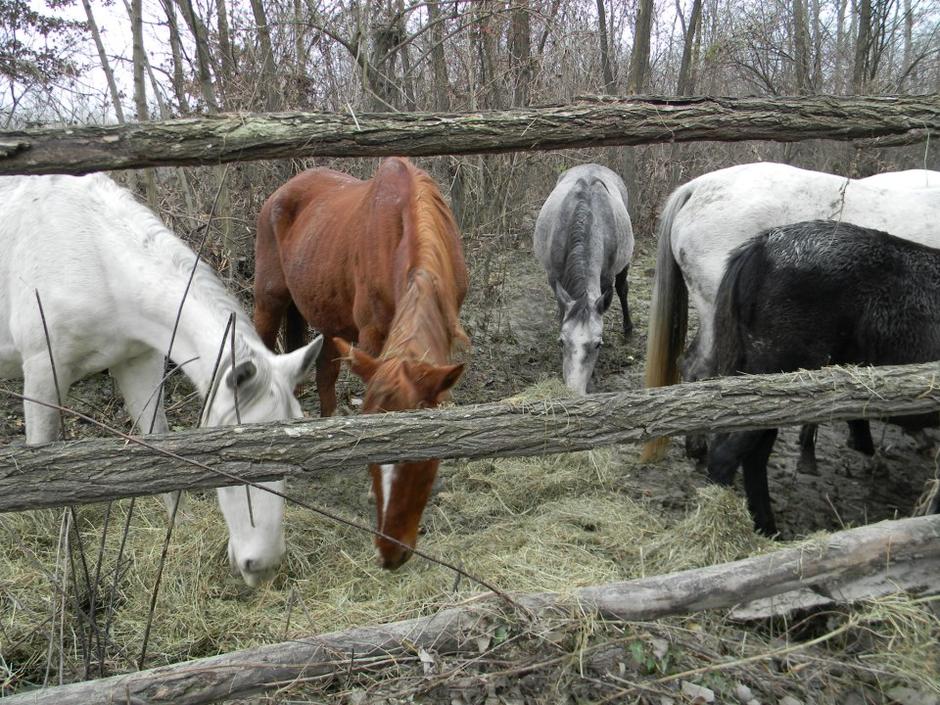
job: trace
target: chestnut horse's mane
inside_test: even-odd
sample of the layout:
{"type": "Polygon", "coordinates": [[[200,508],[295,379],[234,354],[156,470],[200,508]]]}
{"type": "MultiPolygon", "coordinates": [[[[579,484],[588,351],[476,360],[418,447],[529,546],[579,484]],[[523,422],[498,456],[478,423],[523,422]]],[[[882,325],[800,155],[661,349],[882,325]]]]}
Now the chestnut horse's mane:
{"type": "Polygon", "coordinates": [[[427,174],[409,165],[412,178],[413,196],[403,219],[404,228],[401,255],[405,258],[397,266],[400,288],[397,294],[396,310],[382,354],[383,358],[410,357],[434,363],[445,362],[455,350],[468,346],[469,341],[459,321],[459,310],[467,285],[457,226],[436,185],[427,174]]]}

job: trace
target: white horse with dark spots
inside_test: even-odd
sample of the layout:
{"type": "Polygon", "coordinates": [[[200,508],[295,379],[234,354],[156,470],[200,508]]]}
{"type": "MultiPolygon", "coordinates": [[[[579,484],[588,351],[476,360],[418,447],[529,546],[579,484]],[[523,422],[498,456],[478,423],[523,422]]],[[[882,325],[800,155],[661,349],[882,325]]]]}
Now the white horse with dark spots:
{"type": "MultiPolygon", "coordinates": [[[[166,352],[208,402],[200,426],[216,426],[287,419],[302,416],[293,390],[315,363],[322,337],[288,355],[277,355],[267,350],[235,297],[228,293],[209,265],[197,261],[193,251],[165,227],[155,214],[105,175],[67,176],[0,177],[0,202],[4,207],[0,236],[0,377],[23,379],[25,397],[52,405],[65,396],[73,382],[108,368],[121,391],[127,409],[139,433],[168,431],[160,389],[166,352]],[[48,330],[48,342],[35,293],[39,293],[48,330]],[[234,333],[226,330],[234,313],[234,333]],[[195,271],[190,289],[185,293],[194,265],[195,271]]],[[[255,586],[278,567],[286,550],[283,531],[284,499],[266,491],[240,486],[218,489],[218,499],[229,529],[229,560],[248,585],[255,586]]],[[[27,444],[45,444],[60,437],[60,415],[56,409],[24,401],[27,444]]],[[[267,488],[283,492],[283,481],[262,483],[267,488]]],[[[173,496],[166,499],[172,513],[173,496]]]]}
{"type": "Polygon", "coordinates": [[[608,168],[594,163],[574,167],[561,174],[553,190],[543,205],[536,221],[533,243],[534,253],[548,274],[549,284],[556,297],[561,325],[559,341],[562,351],[563,382],[576,394],[586,394],[603,340],[603,315],[610,306],[615,288],[621,303],[624,335],[628,336],[632,330],[628,304],[628,288],[627,277],[634,247],[632,227],[627,208],[628,194],[622,179],[608,168]]]}
{"type": "MultiPolygon", "coordinates": [[[[775,163],[755,163],[732,167],[705,174],[677,188],[668,199],[660,217],[656,273],[650,310],[647,346],[646,387],[658,387],[677,383],[680,378],[679,357],[685,342],[689,304],[698,312],[698,331],[681,363],[682,378],[692,381],[712,375],[713,323],[716,294],[730,253],[748,239],[769,228],[802,221],[822,219],[849,223],[899,234],[918,243],[938,247],[940,240],[935,224],[940,220],[940,190],[932,185],[937,183],[937,172],[914,170],[856,180],[775,163]]],[[[642,454],[645,460],[659,459],[665,450],[666,439],[651,440],[642,454]]]]}

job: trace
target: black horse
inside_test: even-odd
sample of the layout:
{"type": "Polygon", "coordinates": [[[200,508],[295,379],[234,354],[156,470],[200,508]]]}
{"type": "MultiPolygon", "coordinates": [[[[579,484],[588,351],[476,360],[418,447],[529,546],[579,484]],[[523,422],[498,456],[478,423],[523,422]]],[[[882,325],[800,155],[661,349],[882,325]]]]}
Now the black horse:
{"type": "MultiPolygon", "coordinates": [[[[940,251],[875,230],[829,221],[809,221],[766,230],[731,253],[716,299],[714,359],[716,372],[721,375],[767,373],[817,368],[831,364],[883,365],[915,363],[940,359],[940,251]]],[[[758,530],[769,535],[777,533],[768,490],[766,465],[778,431],[774,429],[716,435],[708,447],[708,476],[713,482],[730,485],[738,466],[742,465],[748,505],[758,530]]],[[[867,421],[850,422],[856,439],[868,434],[867,421]]]]}

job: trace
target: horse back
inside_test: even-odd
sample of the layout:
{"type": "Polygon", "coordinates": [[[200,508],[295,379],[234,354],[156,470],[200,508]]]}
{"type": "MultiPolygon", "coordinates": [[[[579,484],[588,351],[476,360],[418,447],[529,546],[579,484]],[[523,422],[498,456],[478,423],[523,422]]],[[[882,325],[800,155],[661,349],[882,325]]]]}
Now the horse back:
{"type": "Polygon", "coordinates": [[[816,368],[829,364],[899,364],[928,361],[940,357],[940,251],[878,231],[833,221],[810,221],[768,230],[736,250],[729,259],[728,268],[719,288],[715,314],[716,337],[714,350],[720,374],[773,372],[816,368]]]}
{"type": "MultiPolygon", "coordinates": [[[[314,169],[295,176],[274,193],[264,205],[259,216],[258,268],[262,251],[279,267],[292,298],[308,323],[324,331],[343,333],[371,324],[387,331],[394,314],[395,302],[408,271],[411,247],[405,241],[406,228],[415,219],[416,178],[423,173],[404,159],[390,158],[382,161],[371,179],[364,181],[332,170],[314,169]],[[263,248],[262,239],[272,240],[277,246],[263,248]]],[[[448,253],[453,270],[461,277],[461,302],[466,290],[466,271],[455,226],[448,253]]]]}
{"type": "Polygon", "coordinates": [[[627,192],[622,180],[611,170],[596,164],[587,164],[573,167],[562,174],[540,210],[533,237],[533,250],[552,280],[565,279],[565,269],[570,267],[572,257],[586,257],[592,269],[588,276],[609,280],[629,263],[633,249],[633,232],[627,209],[627,192]]]}

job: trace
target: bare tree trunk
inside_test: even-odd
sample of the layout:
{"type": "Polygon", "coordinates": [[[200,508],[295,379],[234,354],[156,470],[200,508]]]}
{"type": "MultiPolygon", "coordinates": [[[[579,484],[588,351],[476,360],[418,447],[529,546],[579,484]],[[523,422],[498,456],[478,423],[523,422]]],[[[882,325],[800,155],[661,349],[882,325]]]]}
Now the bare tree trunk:
{"type": "Polygon", "coordinates": [[[539,40],[538,45],[537,53],[540,59],[544,59],[545,46],[556,18],[561,4],[561,0],[552,0],[549,10],[545,17],[545,25],[539,40]]]}
{"type": "Polygon", "coordinates": [[[185,86],[185,79],[183,71],[181,40],[176,15],[176,8],[172,0],[161,0],[161,4],[166,15],[173,66],[173,77],[172,82],[175,96],[181,112],[185,115],[190,112],[185,86]]]}
{"type": "Polygon", "coordinates": [[[897,89],[902,93],[905,79],[909,79],[912,83],[916,83],[916,74],[912,67],[913,56],[912,51],[913,23],[913,13],[911,0],[904,0],[904,12],[903,25],[904,25],[902,77],[897,89]]]}
{"type": "Polygon", "coordinates": [[[197,60],[198,79],[203,98],[206,104],[207,111],[211,114],[219,112],[219,104],[212,76],[211,63],[207,31],[205,26],[196,14],[191,0],[176,0],[183,16],[194,38],[197,60]]]}
{"type": "Polygon", "coordinates": [[[307,104],[308,83],[307,78],[307,53],[304,38],[305,17],[302,0],[293,0],[294,34],[294,53],[295,87],[299,104],[303,106],[307,104]]]}
{"type": "Polygon", "coordinates": [[[792,24],[794,55],[794,70],[796,87],[799,94],[805,94],[813,92],[811,84],[810,65],[808,53],[809,42],[807,28],[807,14],[804,0],[793,0],[792,7],[792,24]]]}
{"type": "MultiPolygon", "coordinates": [[[[129,14],[132,31],[133,55],[133,72],[134,96],[138,123],[149,122],[150,118],[147,103],[145,73],[146,56],[143,44],[143,31],[142,0],[130,0],[130,4],[125,5],[129,14]]],[[[143,172],[143,179],[146,199],[152,209],[157,210],[159,202],[154,171],[146,168],[143,172]]]]}
{"type": "Polygon", "coordinates": [[[608,40],[608,33],[605,0],[597,0],[598,24],[598,28],[602,73],[604,82],[603,87],[604,92],[611,95],[615,93],[616,89],[613,72],[608,40]]]}
{"type": "Polygon", "coordinates": [[[412,111],[417,109],[417,95],[412,68],[410,50],[410,42],[405,35],[405,23],[406,11],[403,0],[398,0],[398,9],[396,20],[402,29],[402,38],[399,42],[398,47],[402,65],[402,72],[401,87],[404,99],[405,109],[412,111]]]}
{"type": "Polygon", "coordinates": [[[833,94],[842,94],[844,89],[845,82],[844,80],[846,43],[845,39],[846,35],[845,28],[845,15],[848,0],[836,0],[836,35],[835,42],[834,79],[833,94]]]}
{"type": "Polygon", "coordinates": [[[855,56],[853,72],[853,89],[856,95],[864,93],[867,83],[870,51],[872,43],[872,5],[871,0],[859,0],[857,23],[858,30],[855,48],[855,56]]]}
{"type": "Polygon", "coordinates": [[[279,97],[279,87],[275,68],[273,47],[266,12],[262,0],[249,0],[257,27],[258,38],[261,54],[261,77],[262,85],[261,89],[262,101],[265,110],[271,111],[277,109],[280,102],[279,97]]]}
{"type": "Polygon", "coordinates": [[[440,0],[430,0],[427,5],[430,27],[430,40],[432,44],[430,51],[434,85],[433,94],[434,98],[433,102],[434,110],[442,112],[450,111],[450,85],[444,43],[445,26],[440,7],[440,0]]]}
{"type": "Polygon", "coordinates": [[[685,34],[678,78],[677,95],[692,95],[694,91],[693,62],[697,57],[697,52],[694,51],[698,43],[699,26],[701,22],[702,8],[702,0],[693,0],[690,16],[685,34]]]}
{"type": "Polygon", "coordinates": [[[125,117],[111,66],[101,38],[100,32],[89,0],[81,0],[85,11],[89,29],[97,49],[102,70],[105,76],[116,117],[119,123],[125,123],[125,117]]]}
{"type": "Polygon", "coordinates": [[[530,14],[529,0],[515,0],[512,11],[512,23],[511,52],[513,79],[513,92],[512,107],[523,107],[528,105],[530,100],[531,66],[530,14]]]}
{"type": "Polygon", "coordinates": [[[823,30],[821,22],[821,0],[810,0],[813,49],[812,64],[812,80],[813,92],[824,92],[822,68],[823,56],[823,30]]]}
{"type": "MultiPolygon", "coordinates": [[[[204,24],[195,12],[192,0],[176,0],[187,24],[194,35],[200,88],[209,114],[218,114],[220,107],[211,72],[211,59],[208,40],[208,33],[204,24]]],[[[234,274],[234,265],[236,257],[236,248],[232,232],[232,220],[224,217],[221,221],[221,240],[223,252],[230,265],[229,274],[234,274]]],[[[231,213],[231,198],[226,176],[226,170],[220,166],[214,169],[218,182],[218,212],[223,213],[231,213]]]]}
{"type": "Polygon", "coordinates": [[[483,108],[498,109],[505,107],[502,99],[503,93],[500,88],[497,68],[497,35],[494,29],[493,16],[493,0],[481,0],[478,7],[478,43],[482,83],[484,88],[483,95],[483,108]]]}
{"type": "Polygon", "coordinates": [[[628,94],[642,94],[648,90],[648,81],[653,5],[653,0],[639,0],[634,33],[634,43],[630,65],[627,88],[628,94]]]}
{"type": "Polygon", "coordinates": [[[232,79],[235,73],[235,66],[234,55],[230,37],[231,35],[228,19],[226,0],[216,0],[218,34],[219,38],[219,45],[221,76],[221,90],[223,97],[223,104],[227,104],[227,93],[231,85],[232,79]]]}
{"type": "MultiPolygon", "coordinates": [[[[162,88],[155,75],[149,61],[145,54],[145,62],[151,85],[160,113],[162,119],[167,120],[171,119],[173,115],[161,92],[162,88]]],[[[175,169],[174,172],[176,176],[185,206],[185,212],[191,214],[197,212],[193,199],[186,170],[182,169],[175,169]]]]}

